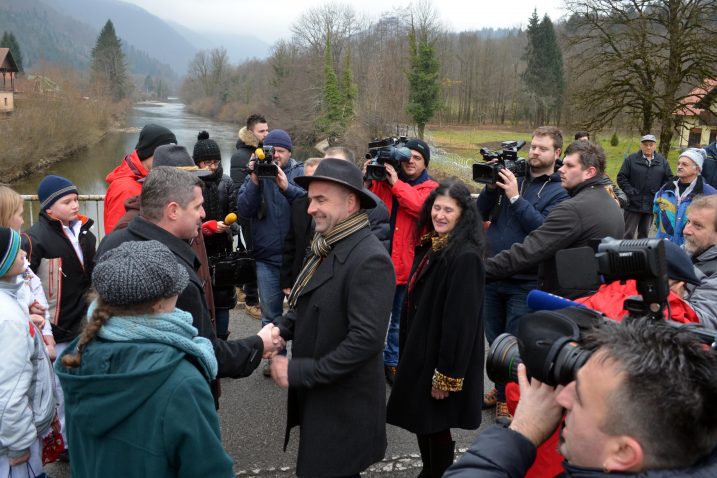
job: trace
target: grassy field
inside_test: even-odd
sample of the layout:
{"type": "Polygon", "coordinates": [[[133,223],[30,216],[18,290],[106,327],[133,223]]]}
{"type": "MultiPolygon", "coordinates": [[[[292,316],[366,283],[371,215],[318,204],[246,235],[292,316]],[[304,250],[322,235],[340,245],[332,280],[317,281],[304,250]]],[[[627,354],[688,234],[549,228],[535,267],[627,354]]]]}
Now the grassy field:
{"type": "MultiPolygon", "coordinates": [[[[477,190],[481,187],[471,180],[472,164],[483,160],[478,150],[484,146],[492,150],[499,149],[501,141],[514,140],[524,140],[527,144],[519,151],[519,156],[527,158],[532,129],[522,130],[499,129],[488,126],[474,127],[462,126],[441,128],[435,126],[426,128],[426,140],[436,148],[432,152],[430,165],[431,173],[434,177],[441,178],[451,176],[456,176],[469,183],[477,190]]],[[[639,150],[639,135],[622,135],[618,134],[619,142],[617,146],[610,146],[610,140],[612,133],[605,132],[597,136],[598,141],[605,151],[607,160],[607,172],[610,177],[615,179],[625,157],[630,154],[639,150]]],[[[564,148],[572,142],[574,131],[564,131],[564,148]]],[[[669,159],[674,173],[676,166],[677,154],[671,154],[669,159]]]]}

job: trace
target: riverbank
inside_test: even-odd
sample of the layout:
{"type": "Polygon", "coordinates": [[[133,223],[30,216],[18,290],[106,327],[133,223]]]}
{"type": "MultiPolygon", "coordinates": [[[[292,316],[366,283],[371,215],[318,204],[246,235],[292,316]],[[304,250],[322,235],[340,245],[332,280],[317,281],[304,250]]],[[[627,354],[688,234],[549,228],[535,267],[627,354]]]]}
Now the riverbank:
{"type": "Polygon", "coordinates": [[[0,182],[12,184],[37,172],[45,170],[51,166],[102,140],[109,131],[124,125],[128,113],[132,106],[130,102],[115,103],[102,99],[93,100],[77,96],[51,96],[33,93],[18,95],[15,101],[15,113],[0,120],[0,136],[2,143],[0,150],[0,182]]]}

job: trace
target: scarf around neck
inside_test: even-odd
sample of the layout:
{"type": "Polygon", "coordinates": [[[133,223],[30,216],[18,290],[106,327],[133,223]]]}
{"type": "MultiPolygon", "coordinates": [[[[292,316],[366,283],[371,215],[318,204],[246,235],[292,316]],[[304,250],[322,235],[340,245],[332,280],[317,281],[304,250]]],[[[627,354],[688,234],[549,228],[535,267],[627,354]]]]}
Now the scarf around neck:
{"type": "Polygon", "coordinates": [[[363,211],[359,211],[336,224],[328,234],[324,235],[320,233],[315,234],[311,244],[311,254],[307,257],[288,298],[288,303],[290,308],[294,308],[299,295],[305,287],[318,268],[323,259],[328,256],[332,249],[333,245],[346,238],[365,227],[370,227],[370,224],[367,213],[363,211]]]}
{"type": "MultiPolygon", "coordinates": [[[[103,339],[116,342],[139,341],[158,343],[172,346],[189,355],[193,356],[201,366],[204,374],[209,380],[214,380],[217,374],[218,366],[213,347],[209,339],[197,336],[198,331],[192,324],[192,315],[180,309],[176,309],[172,312],[138,316],[113,316],[100,328],[98,335],[103,339]]],[[[87,315],[91,316],[96,306],[96,302],[92,302],[87,315]]]]}

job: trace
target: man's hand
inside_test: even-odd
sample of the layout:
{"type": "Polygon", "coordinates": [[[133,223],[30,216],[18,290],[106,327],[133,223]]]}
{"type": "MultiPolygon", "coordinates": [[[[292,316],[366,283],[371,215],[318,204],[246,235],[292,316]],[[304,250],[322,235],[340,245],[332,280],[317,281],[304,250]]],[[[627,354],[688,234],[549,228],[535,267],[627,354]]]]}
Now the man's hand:
{"type": "Polygon", "coordinates": [[[385,164],[386,176],[386,181],[391,185],[395,185],[398,180],[398,175],[396,171],[393,167],[393,166],[389,164],[385,164]]]}
{"type": "Polygon", "coordinates": [[[263,345],[263,351],[262,358],[270,358],[284,348],[285,344],[284,340],[280,336],[279,328],[270,323],[263,327],[257,334],[262,339],[263,345]]]}
{"type": "Polygon", "coordinates": [[[258,186],[259,182],[258,178],[254,172],[254,170],[256,162],[256,156],[252,155],[251,159],[248,164],[248,169],[251,180],[254,184],[258,186]]]}
{"type": "Polygon", "coordinates": [[[537,446],[543,443],[555,430],[560,422],[563,410],[556,400],[557,396],[563,388],[562,386],[555,388],[545,384],[534,378],[530,381],[528,380],[525,365],[521,363],[518,367],[518,377],[520,388],[520,400],[510,427],[513,430],[520,433],[537,446]]]}
{"type": "Polygon", "coordinates": [[[289,384],[288,379],[288,361],[287,357],[278,355],[272,359],[271,366],[271,374],[273,379],[277,385],[283,388],[288,388],[289,384]]]}
{"type": "Polygon", "coordinates": [[[287,176],[279,165],[277,165],[277,171],[276,182],[281,191],[285,191],[288,187],[289,183],[287,176]]]}
{"type": "Polygon", "coordinates": [[[35,300],[29,307],[29,313],[31,314],[44,315],[47,308],[35,300]]]}
{"type": "Polygon", "coordinates": [[[283,287],[282,292],[287,298],[289,296],[291,292],[291,288],[284,288],[283,287]]]}
{"type": "Polygon", "coordinates": [[[30,314],[30,319],[33,324],[39,329],[42,330],[45,324],[45,319],[43,315],[40,315],[33,313],[30,314]]]}
{"type": "Polygon", "coordinates": [[[499,175],[502,181],[496,181],[496,186],[500,187],[504,192],[507,198],[511,198],[519,194],[518,184],[517,179],[513,173],[509,170],[504,168],[499,171],[499,175]]]}
{"type": "Polygon", "coordinates": [[[669,286],[670,290],[680,297],[684,299],[686,294],[685,282],[671,279],[669,279],[669,286]]]}
{"type": "Polygon", "coordinates": [[[230,229],[230,226],[226,225],[223,221],[217,221],[217,233],[224,233],[230,229]]]}
{"type": "Polygon", "coordinates": [[[448,398],[450,392],[434,388],[431,389],[431,397],[437,400],[441,400],[443,399],[448,398]]]}
{"type": "MultiPolygon", "coordinates": [[[[26,452],[22,455],[15,458],[9,459],[9,462],[10,466],[16,466],[20,464],[26,463],[29,460],[30,456],[30,451],[26,452]]],[[[10,473],[11,473],[12,476],[12,470],[10,473]]]]}

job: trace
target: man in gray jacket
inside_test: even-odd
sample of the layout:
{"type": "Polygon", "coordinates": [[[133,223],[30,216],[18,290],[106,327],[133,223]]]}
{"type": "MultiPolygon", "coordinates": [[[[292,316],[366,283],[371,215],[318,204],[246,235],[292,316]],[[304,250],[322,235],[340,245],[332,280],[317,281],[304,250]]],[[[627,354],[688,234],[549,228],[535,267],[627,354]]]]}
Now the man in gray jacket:
{"type": "Polygon", "coordinates": [[[702,324],[711,329],[717,329],[717,196],[698,196],[692,203],[688,212],[688,220],[683,232],[685,241],[684,247],[692,259],[697,277],[702,283],[698,286],[687,285],[687,300],[697,314],[702,324]]]}

